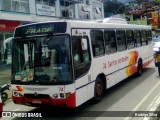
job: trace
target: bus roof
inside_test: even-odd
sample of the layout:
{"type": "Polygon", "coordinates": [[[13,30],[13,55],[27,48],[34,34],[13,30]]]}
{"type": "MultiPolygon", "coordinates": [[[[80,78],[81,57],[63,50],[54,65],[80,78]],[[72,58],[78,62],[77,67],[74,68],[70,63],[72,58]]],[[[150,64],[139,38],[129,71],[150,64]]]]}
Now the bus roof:
{"type": "Polygon", "coordinates": [[[116,18],[113,19],[107,18],[106,19],[100,20],[87,20],[89,21],[85,20],[66,20],[64,19],[56,21],[51,21],[41,22],[33,23],[19,26],[16,28],[27,26],[39,24],[48,23],[61,22],[65,22],[72,28],[108,28],[115,29],[113,28],[117,29],[115,28],[124,29],[151,29],[151,26],[147,25],[143,25],[129,24],[123,19],[118,18],[114,19],[116,18]]]}

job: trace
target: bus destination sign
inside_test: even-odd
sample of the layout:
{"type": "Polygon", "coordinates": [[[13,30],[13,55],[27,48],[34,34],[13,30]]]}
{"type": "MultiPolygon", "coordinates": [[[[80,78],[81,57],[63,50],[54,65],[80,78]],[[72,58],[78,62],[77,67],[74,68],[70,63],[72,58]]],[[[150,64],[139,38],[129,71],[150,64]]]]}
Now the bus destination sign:
{"type": "Polygon", "coordinates": [[[20,27],[17,28],[15,32],[15,38],[18,37],[22,37],[33,36],[40,35],[49,34],[60,33],[64,33],[66,32],[66,28],[67,24],[66,22],[54,22],[50,23],[40,23],[27,25],[20,27]],[[62,27],[59,27],[60,26],[62,27]]]}
{"type": "Polygon", "coordinates": [[[48,26],[44,27],[39,27],[33,28],[29,28],[25,30],[25,35],[39,34],[47,33],[51,33],[54,29],[52,25],[52,27],[48,26]]]}

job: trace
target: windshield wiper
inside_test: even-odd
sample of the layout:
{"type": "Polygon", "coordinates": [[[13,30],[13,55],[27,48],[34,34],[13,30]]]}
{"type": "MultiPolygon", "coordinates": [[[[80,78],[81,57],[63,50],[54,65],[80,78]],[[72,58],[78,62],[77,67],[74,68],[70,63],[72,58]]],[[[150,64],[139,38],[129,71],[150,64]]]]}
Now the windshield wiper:
{"type": "Polygon", "coordinates": [[[35,74],[34,78],[36,81],[41,82],[49,82],[50,81],[50,77],[46,74],[37,76],[35,74]]]}

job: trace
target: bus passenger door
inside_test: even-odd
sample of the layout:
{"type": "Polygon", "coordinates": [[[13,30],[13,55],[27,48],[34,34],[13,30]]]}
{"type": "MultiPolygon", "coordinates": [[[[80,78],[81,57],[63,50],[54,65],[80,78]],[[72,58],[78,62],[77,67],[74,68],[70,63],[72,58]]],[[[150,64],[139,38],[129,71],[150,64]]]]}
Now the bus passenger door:
{"type": "Polygon", "coordinates": [[[73,60],[74,78],[75,82],[76,96],[76,106],[78,106],[88,100],[88,84],[91,80],[91,72],[90,68],[91,64],[91,60],[90,51],[89,40],[87,36],[82,36],[75,35],[75,37],[72,33],[72,48],[73,60]]]}

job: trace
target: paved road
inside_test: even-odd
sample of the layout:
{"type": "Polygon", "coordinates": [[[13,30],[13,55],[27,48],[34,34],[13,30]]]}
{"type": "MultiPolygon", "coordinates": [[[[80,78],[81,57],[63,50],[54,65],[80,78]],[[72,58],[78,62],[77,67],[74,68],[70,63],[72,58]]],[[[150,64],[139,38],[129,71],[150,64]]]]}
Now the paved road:
{"type": "MultiPolygon", "coordinates": [[[[41,119],[47,119],[44,117],[50,117],[50,119],[63,120],[63,119],[74,120],[74,119],[79,120],[94,120],[98,119],[102,120],[106,119],[111,120],[130,120],[130,119],[134,120],[145,119],[142,117],[127,117],[128,113],[126,116],[120,117],[103,117],[107,115],[106,111],[114,111],[113,114],[115,114],[117,110],[118,111],[129,111],[127,112],[134,111],[146,111],[153,110],[154,106],[159,104],[160,100],[160,77],[158,77],[157,68],[155,68],[153,63],[146,69],[145,69],[141,77],[132,77],[124,81],[110,89],[106,91],[106,93],[102,101],[96,104],[91,103],[91,101],[88,102],[84,104],[77,109],[71,110],[60,109],[54,108],[44,108],[46,107],[40,108],[30,107],[28,106],[16,105],[11,102],[7,103],[4,107],[5,112],[6,111],[10,111],[12,107],[12,111],[28,111],[34,113],[43,113],[43,117],[41,119]],[[90,113],[90,117],[86,117],[87,113],[89,115],[90,113]],[[63,117],[67,114],[68,117],[63,117]],[[61,117],[60,117],[56,115],[61,115],[61,117]],[[70,116],[74,116],[75,117],[70,117],[70,116]]],[[[20,120],[23,118],[14,118],[14,120],[20,120]]],[[[7,118],[3,118],[3,120],[7,120],[7,118]]],[[[8,120],[12,119],[8,118],[8,120]]],[[[119,112],[116,113],[119,114],[119,112]]]]}
{"type": "Polygon", "coordinates": [[[0,73],[0,85],[7,83],[10,83],[11,77],[11,69],[3,69],[5,70],[1,70],[0,73]]]}

